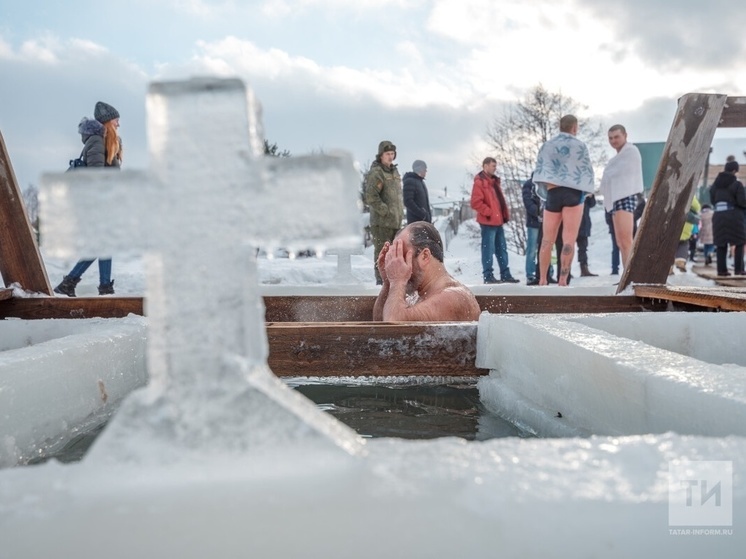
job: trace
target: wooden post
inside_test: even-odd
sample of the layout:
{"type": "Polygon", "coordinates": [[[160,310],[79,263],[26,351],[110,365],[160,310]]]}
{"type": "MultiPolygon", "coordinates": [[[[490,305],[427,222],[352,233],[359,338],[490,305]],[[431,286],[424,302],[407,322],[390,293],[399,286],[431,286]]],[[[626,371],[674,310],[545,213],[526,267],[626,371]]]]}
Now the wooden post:
{"type": "Polygon", "coordinates": [[[722,112],[721,118],[717,127],[725,128],[726,127],[731,128],[733,127],[742,128],[746,127],[746,97],[728,97],[722,112]]]}
{"type": "Polygon", "coordinates": [[[6,286],[17,281],[25,290],[53,295],[42,259],[27,215],[5,143],[0,132],[0,225],[0,273],[6,286]]]}
{"type": "MultiPolygon", "coordinates": [[[[688,210],[702,172],[716,129],[720,122],[726,102],[727,95],[690,93],[680,98],[676,115],[660,163],[638,232],[635,237],[630,261],[625,269],[617,290],[618,294],[632,283],[644,283],[665,284],[672,264],[688,210]]],[[[740,121],[740,103],[736,112],[734,103],[733,115],[740,121]]]]}

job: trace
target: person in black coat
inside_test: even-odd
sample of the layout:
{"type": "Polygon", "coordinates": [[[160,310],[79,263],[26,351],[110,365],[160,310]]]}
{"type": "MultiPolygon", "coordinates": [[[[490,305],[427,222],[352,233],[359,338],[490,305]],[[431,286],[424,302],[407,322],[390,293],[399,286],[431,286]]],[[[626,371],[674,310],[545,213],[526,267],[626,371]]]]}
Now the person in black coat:
{"type": "Polygon", "coordinates": [[[527,283],[531,284],[533,282],[538,286],[538,280],[536,276],[538,251],[538,240],[541,227],[541,200],[536,192],[535,185],[530,177],[522,186],[522,197],[525,210],[527,231],[526,236],[526,255],[525,270],[527,283]]]}
{"type": "MultiPolygon", "coordinates": [[[[543,201],[537,192],[532,173],[531,178],[524,182],[522,189],[522,194],[526,217],[527,236],[526,259],[526,271],[527,285],[534,286],[539,285],[539,278],[537,273],[539,264],[538,259],[538,250],[543,238],[542,224],[543,214],[543,201]],[[531,254],[531,261],[528,260],[531,254]]],[[[555,244],[558,263],[561,251],[562,241],[561,224],[555,244]]],[[[557,283],[557,280],[553,279],[554,269],[550,261],[548,273],[548,283],[557,283]]]]}
{"type": "Polygon", "coordinates": [[[415,160],[412,166],[413,171],[406,173],[403,178],[403,199],[406,210],[407,224],[420,221],[432,222],[432,216],[430,208],[428,191],[424,181],[427,171],[427,166],[425,162],[420,160],[415,160]]]}
{"type": "Polygon", "coordinates": [[[716,246],[717,270],[718,277],[730,275],[727,269],[727,250],[729,244],[735,246],[734,269],[736,275],[744,275],[743,246],[746,242],[746,227],[744,223],[744,212],[746,208],[746,192],[742,183],[736,179],[736,175],[739,169],[739,164],[735,161],[728,161],[725,166],[723,172],[719,173],[710,188],[710,198],[714,211],[712,222],[713,230],[713,242],[716,246]]]}
{"type": "Polygon", "coordinates": [[[583,213],[577,239],[578,255],[578,259],[581,269],[581,277],[594,277],[598,275],[591,272],[588,266],[588,256],[587,252],[588,246],[588,238],[590,237],[592,224],[590,214],[590,209],[596,206],[596,200],[594,194],[588,194],[585,199],[583,213]]]}

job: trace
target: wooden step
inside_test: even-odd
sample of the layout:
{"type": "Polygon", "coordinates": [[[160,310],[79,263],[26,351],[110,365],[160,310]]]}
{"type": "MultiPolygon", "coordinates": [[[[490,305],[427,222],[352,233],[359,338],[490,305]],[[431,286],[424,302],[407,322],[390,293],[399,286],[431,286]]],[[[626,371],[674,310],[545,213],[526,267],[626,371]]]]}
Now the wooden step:
{"type": "Polygon", "coordinates": [[[489,371],[475,367],[477,323],[387,323],[383,322],[331,323],[267,323],[267,334],[269,345],[268,365],[277,376],[331,377],[358,376],[471,376],[486,375],[489,371]]]}
{"type": "Polygon", "coordinates": [[[647,285],[634,285],[635,296],[646,298],[657,299],[663,301],[670,301],[701,308],[716,310],[739,311],[746,311],[746,282],[740,287],[727,287],[723,286],[717,287],[673,286],[647,285]]]}
{"type": "Polygon", "coordinates": [[[701,265],[696,265],[692,266],[691,271],[699,276],[713,281],[718,285],[732,287],[746,287],[746,276],[737,275],[723,276],[718,276],[716,266],[713,260],[713,264],[709,266],[701,265]]]}

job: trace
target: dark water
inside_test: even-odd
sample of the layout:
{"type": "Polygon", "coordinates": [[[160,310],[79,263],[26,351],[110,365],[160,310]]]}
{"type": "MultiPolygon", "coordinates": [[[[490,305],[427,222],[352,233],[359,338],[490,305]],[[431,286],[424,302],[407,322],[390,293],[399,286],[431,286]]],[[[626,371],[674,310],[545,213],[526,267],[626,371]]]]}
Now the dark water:
{"type": "MultiPolygon", "coordinates": [[[[531,437],[512,424],[488,412],[480,402],[478,391],[475,384],[432,385],[386,385],[302,384],[293,387],[317,404],[319,408],[329,413],[364,437],[396,437],[408,439],[428,439],[451,436],[461,437],[467,440],[483,440],[502,437],[531,437]]],[[[81,460],[98,435],[104,430],[105,424],[76,437],[57,453],[36,458],[31,463],[38,463],[54,458],[62,462],[73,462],[81,460]]]]}
{"type": "Polygon", "coordinates": [[[460,437],[469,440],[483,440],[492,438],[515,436],[523,437],[527,435],[512,424],[488,412],[481,404],[477,388],[472,384],[436,385],[334,385],[313,384],[294,387],[317,404],[321,408],[366,437],[396,437],[410,439],[427,439],[450,436],[460,437]]]}

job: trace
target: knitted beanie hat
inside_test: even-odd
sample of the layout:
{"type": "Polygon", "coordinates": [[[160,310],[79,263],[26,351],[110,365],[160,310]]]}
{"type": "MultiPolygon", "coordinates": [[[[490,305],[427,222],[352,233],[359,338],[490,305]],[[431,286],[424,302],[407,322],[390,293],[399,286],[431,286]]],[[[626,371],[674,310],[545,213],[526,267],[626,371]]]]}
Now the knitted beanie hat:
{"type": "Polygon", "coordinates": [[[427,170],[427,166],[425,162],[421,160],[415,160],[412,165],[412,169],[415,173],[419,174],[427,170]]]}
{"type": "Polygon", "coordinates": [[[106,103],[98,101],[95,106],[94,115],[95,119],[102,123],[108,122],[109,121],[120,117],[119,112],[112,106],[106,103]]]}

